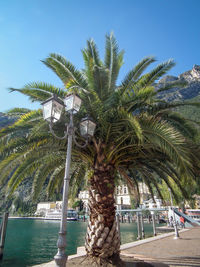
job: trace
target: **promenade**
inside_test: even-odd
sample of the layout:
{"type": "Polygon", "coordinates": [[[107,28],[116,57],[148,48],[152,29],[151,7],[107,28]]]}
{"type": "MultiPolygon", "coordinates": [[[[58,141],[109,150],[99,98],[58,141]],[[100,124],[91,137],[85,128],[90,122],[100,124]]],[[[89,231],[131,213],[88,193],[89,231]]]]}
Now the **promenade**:
{"type": "MultiPolygon", "coordinates": [[[[200,267],[200,227],[194,227],[196,228],[186,229],[180,231],[180,239],[173,239],[174,233],[163,234],[158,236],[122,245],[121,248],[121,255],[123,259],[126,259],[126,267],[144,267],[148,266],[161,267],[189,267],[191,266],[200,267]]],[[[79,250],[81,254],[69,256],[67,267],[88,266],[86,262],[83,261],[84,251],[79,250]]],[[[55,267],[55,263],[53,261],[48,263],[40,265],[37,265],[37,267],[55,267]]]]}
{"type": "MultiPolygon", "coordinates": [[[[132,257],[151,263],[154,266],[164,266],[183,267],[181,266],[188,267],[193,266],[200,267],[200,227],[196,227],[189,230],[180,233],[180,239],[173,239],[174,235],[168,236],[169,237],[155,239],[150,242],[145,242],[139,245],[136,244],[130,248],[122,250],[121,255],[132,257]],[[160,265],[157,263],[163,263],[167,265],[160,265]]],[[[123,249],[123,244],[121,248],[123,249]]]]}

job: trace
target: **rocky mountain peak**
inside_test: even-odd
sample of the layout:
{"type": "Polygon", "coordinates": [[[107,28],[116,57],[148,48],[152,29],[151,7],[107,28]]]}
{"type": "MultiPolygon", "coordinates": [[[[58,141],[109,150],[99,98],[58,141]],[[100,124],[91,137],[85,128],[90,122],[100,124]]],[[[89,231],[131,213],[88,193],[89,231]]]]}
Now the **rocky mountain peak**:
{"type": "Polygon", "coordinates": [[[164,91],[160,93],[160,98],[164,99],[166,101],[170,102],[172,101],[187,100],[191,99],[200,95],[200,65],[195,64],[192,69],[181,74],[177,77],[175,76],[171,76],[167,75],[161,79],[159,81],[156,85],[156,88],[159,89],[164,85],[165,85],[172,82],[185,81],[187,82],[187,85],[182,88],[173,88],[167,91],[164,91]]]}
{"type": "Polygon", "coordinates": [[[191,82],[200,82],[200,65],[197,65],[195,64],[192,69],[192,70],[187,71],[183,73],[180,76],[179,74],[179,78],[184,78],[186,81],[191,82]]]}
{"type": "Polygon", "coordinates": [[[167,75],[165,76],[158,81],[158,86],[160,83],[160,85],[171,82],[178,80],[179,78],[175,76],[169,75],[167,75]]]}

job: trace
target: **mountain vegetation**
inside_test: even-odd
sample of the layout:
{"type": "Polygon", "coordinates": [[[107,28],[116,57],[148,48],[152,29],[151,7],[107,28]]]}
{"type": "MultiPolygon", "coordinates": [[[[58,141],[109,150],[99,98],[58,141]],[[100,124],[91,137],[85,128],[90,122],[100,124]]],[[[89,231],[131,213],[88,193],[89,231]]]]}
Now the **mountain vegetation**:
{"type": "MultiPolygon", "coordinates": [[[[87,115],[93,118],[97,125],[94,137],[90,139],[87,146],[82,148],[74,145],[72,150],[71,189],[78,190],[86,180],[89,188],[89,203],[90,215],[86,237],[86,245],[87,256],[103,266],[108,262],[120,261],[119,257],[120,239],[115,217],[115,205],[114,192],[117,179],[123,179],[134,192],[138,192],[138,177],[144,181],[152,194],[155,189],[159,197],[163,199],[163,195],[158,184],[158,177],[169,187],[176,198],[176,193],[172,184],[175,183],[186,199],[190,197],[183,185],[186,181],[195,183],[199,177],[200,171],[198,138],[199,132],[191,121],[178,113],[176,108],[185,106],[200,107],[199,102],[185,101],[175,99],[169,102],[164,99],[165,94],[172,88],[187,86],[187,81],[180,79],[169,82],[160,82],[159,86],[155,86],[157,81],[175,65],[172,60],[159,64],[150,71],[145,74],[146,68],[156,61],[154,57],[146,57],[130,70],[121,82],[117,84],[119,71],[123,64],[123,58],[124,52],[119,50],[117,43],[113,35],[106,35],[105,56],[104,60],[100,59],[96,45],[93,40],[87,41],[87,47],[82,52],[85,65],[84,70],[79,70],[70,62],[60,55],[52,53],[42,62],[60,78],[63,83],[64,88],[59,88],[44,82],[30,83],[20,89],[11,88],[11,91],[17,91],[28,96],[33,101],[43,102],[53,94],[57,94],[61,101],[68,93],[78,93],[82,100],[81,111],[74,116],[74,124],[77,126],[81,119],[87,115]]],[[[2,158],[0,165],[1,174],[0,181],[1,185],[7,184],[7,194],[12,195],[21,183],[27,179],[32,179],[32,195],[36,199],[45,186],[48,197],[52,196],[54,192],[62,192],[67,140],[57,140],[49,133],[48,124],[42,119],[42,110],[30,111],[18,110],[21,116],[14,124],[0,131],[0,154],[2,158]]],[[[63,135],[63,126],[69,119],[67,113],[63,112],[61,120],[54,124],[54,129],[59,136],[63,135]]],[[[77,133],[77,142],[82,143],[84,138],[77,133]]],[[[15,114],[16,110],[11,110],[11,114],[15,114]]]]}

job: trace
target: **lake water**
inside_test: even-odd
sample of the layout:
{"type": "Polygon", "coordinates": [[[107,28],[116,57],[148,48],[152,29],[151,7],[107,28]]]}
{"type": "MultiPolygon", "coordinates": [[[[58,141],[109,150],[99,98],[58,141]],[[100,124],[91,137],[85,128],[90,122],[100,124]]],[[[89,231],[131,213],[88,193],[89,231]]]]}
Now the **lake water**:
{"type": "MultiPolygon", "coordinates": [[[[57,251],[56,245],[58,236],[59,226],[59,221],[46,221],[42,220],[20,219],[9,219],[7,229],[6,240],[5,244],[3,261],[0,262],[0,267],[25,267],[43,263],[47,262],[52,260],[57,251]]],[[[85,222],[67,222],[67,255],[76,254],[76,248],[84,245],[84,241],[87,223],[85,222]]],[[[134,241],[137,239],[137,227],[136,223],[126,223],[120,224],[121,236],[122,244],[134,241]]],[[[145,236],[147,237],[152,235],[152,225],[148,224],[145,224],[145,236]]]]}

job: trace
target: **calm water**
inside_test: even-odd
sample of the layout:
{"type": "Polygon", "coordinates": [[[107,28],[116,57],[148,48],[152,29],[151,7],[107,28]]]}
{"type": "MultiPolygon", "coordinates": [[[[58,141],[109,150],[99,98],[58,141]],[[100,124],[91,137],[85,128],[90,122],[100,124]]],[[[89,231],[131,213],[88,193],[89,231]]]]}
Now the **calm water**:
{"type": "MultiPolygon", "coordinates": [[[[59,223],[58,221],[46,221],[23,219],[10,219],[8,223],[6,239],[4,251],[4,257],[2,262],[0,262],[0,266],[5,267],[25,267],[43,263],[43,262],[47,262],[52,260],[57,251],[56,247],[57,237],[58,237],[59,223]]],[[[84,240],[86,229],[86,223],[82,222],[68,222],[67,227],[67,245],[68,243],[67,251],[67,255],[76,254],[76,247],[84,245],[84,240]]],[[[125,223],[120,225],[122,243],[126,243],[131,242],[137,239],[137,227],[135,223],[127,224],[129,223],[125,223]]],[[[152,225],[145,224],[145,236],[147,237],[152,235],[152,225]]]]}

